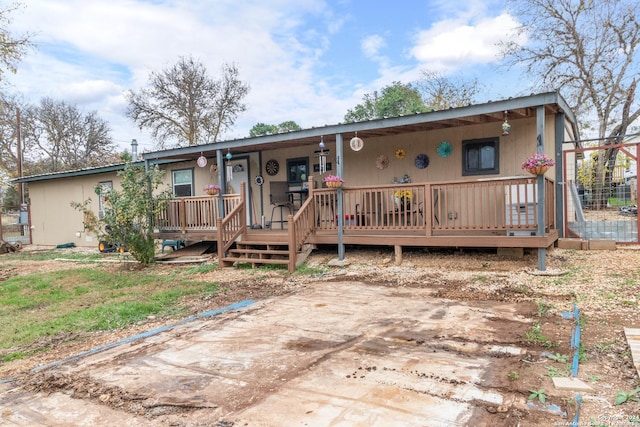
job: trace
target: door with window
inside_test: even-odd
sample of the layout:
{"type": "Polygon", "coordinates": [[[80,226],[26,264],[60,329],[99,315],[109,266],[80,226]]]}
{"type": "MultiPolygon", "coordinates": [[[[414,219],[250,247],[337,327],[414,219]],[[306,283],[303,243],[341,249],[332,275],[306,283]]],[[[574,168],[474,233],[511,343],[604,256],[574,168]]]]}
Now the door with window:
{"type": "Polygon", "coordinates": [[[239,194],[240,192],[241,183],[245,182],[246,194],[246,198],[245,202],[247,207],[247,224],[252,225],[252,215],[253,207],[251,201],[251,186],[249,180],[249,165],[248,158],[235,158],[231,161],[228,162],[231,169],[232,178],[226,183],[226,194],[239,194]]]}

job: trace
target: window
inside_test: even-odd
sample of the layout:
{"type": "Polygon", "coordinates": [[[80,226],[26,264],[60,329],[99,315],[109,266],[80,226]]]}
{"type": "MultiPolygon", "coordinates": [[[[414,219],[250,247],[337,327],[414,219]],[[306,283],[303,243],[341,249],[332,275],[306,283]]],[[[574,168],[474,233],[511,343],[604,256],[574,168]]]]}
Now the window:
{"type": "Polygon", "coordinates": [[[104,219],[105,213],[104,204],[105,204],[108,193],[113,189],[113,185],[112,181],[106,181],[102,182],[99,182],[98,185],[100,188],[100,194],[98,200],[99,200],[98,205],[98,215],[100,219],[104,219]]]}
{"type": "Polygon", "coordinates": [[[308,179],[308,158],[299,158],[295,159],[287,159],[287,177],[289,185],[300,185],[308,179]]]}
{"type": "Polygon", "coordinates": [[[193,184],[193,169],[184,169],[182,170],[176,170],[172,171],[173,192],[176,197],[186,197],[194,195],[193,184]]]}
{"type": "Polygon", "coordinates": [[[464,141],[462,143],[463,162],[462,167],[462,175],[499,174],[499,138],[490,138],[488,139],[480,139],[464,141]]]}

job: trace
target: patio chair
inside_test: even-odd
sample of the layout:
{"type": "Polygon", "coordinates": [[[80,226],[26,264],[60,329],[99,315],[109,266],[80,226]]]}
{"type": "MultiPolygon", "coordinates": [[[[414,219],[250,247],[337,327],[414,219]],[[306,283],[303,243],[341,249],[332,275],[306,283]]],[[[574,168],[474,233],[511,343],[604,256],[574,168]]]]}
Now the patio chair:
{"type": "Polygon", "coordinates": [[[273,206],[272,209],[270,221],[270,226],[273,230],[273,219],[275,210],[280,208],[280,220],[278,221],[281,225],[282,230],[286,221],[284,214],[284,209],[289,209],[289,214],[293,214],[293,205],[290,194],[288,193],[289,187],[287,182],[277,182],[270,182],[270,204],[273,206]]]}

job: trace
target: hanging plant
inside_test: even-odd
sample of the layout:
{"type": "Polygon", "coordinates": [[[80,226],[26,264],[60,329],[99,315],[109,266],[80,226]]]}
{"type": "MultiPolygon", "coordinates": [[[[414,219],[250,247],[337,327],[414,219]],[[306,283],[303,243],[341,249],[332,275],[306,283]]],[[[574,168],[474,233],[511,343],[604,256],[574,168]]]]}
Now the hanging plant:
{"type": "Polygon", "coordinates": [[[395,152],[395,157],[400,160],[405,158],[406,154],[405,150],[401,148],[398,148],[395,152]]]}
{"type": "Polygon", "coordinates": [[[425,169],[429,164],[429,157],[425,154],[419,154],[415,159],[415,166],[419,169],[425,169]]]}
{"type": "Polygon", "coordinates": [[[438,145],[437,150],[438,155],[444,158],[445,158],[451,155],[453,149],[452,144],[446,141],[443,141],[438,145]]]}
{"type": "Polygon", "coordinates": [[[387,156],[385,155],[379,155],[376,160],[376,168],[382,170],[387,168],[389,164],[389,160],[387,156]]]}

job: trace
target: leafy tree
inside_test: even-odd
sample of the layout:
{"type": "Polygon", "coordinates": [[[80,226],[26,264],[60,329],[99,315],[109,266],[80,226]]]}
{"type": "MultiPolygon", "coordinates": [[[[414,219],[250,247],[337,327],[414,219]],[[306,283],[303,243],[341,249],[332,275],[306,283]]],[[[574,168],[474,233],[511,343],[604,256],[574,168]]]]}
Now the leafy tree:
{"type": "Polygon", "coordinates": [[[429,108],[425,104],[418,89],[411,84],[403,84],[399,82],[394,82],[393,84],[383,88],[379,94],[376,90],[370,94],[363,95],[363,102],[352,109],[349,109],[343,120],[348,123],[417,113],[429,111],[429,108]]]}
{"type": "Polygon", "coordinates": [[[238,79],[239,72],[235,65],[223,65],[222,70],[222,79],[216,80],[211,78],[203,64],[191,58],[181,57],[176,64],[164,70],[150,73],[148,86],[138,92],[128,91],[127,98],[129,105],[126,113],[141,129],[145,128],[149,129],[159,148],[165,148],[172,143],[177,147],[197,145],[216,142],[221,134],[232,126],[240,113],[247,109],[242,102],[249,90],[248,86],[238,79]]]}
{"type": "Polygon", "coordinates": [[[452,108],[467,106],[473,104],[482,86],[477,79],[465,80],[460,77],[447,77],[439,73],[426,70],[422,71],[423,78],[417,84],[421,91],[426,104],[430,109],[441,110],[452,108]]]}
{"type": "Polygon", "coordinates": [[[274,134],[292,131],[297,131],[302,129],[295,121],[286,121],[276,125],[270,125],[262,123],[258,123],[251,128],[249,135],[250,137],[254,137],[274,134]]]}
{"type": "Polygon", "coordinates": [[[26,121],[33,127],[24,133],[27,139],[32,138],[41,151],[46,154],[46,160],[49,165],[49,172],[53,172],[86,167],[104,165],[106,159],[115,159],[115,147],[109,135],[110,130],[107,123],[98,117],[95,111],[84,115],[76,106],[60,101],[55,101],[49,98],[43,98],[39,106],[24,115],[30,118],[26,121]]]}
{"type": "Polygon", "coordinates": [[[14,73],[17,71],[17,65],[30,47],[32,46],[30,40],[30,35],[26,34],[17,36],[12,35],[9,29],[11,22],[10,15],[22,5],[15,3],[8,7],[3,6],[0,10],[0,80],[2,80],[3,74],[7,71],[14,73]]]}
{"type": "Polygon", "coordinates": [[[112,245],[119,244],[127,248],[134,258],[141,263],[147,265],[155,262],[155,241],[152,235],[153,229],[152,218],[156,217],[166,207],[172,192],[167,188],[156,192],[162,183],[163,174],[157,166],[146,171],[144,167],[134,165],[130,163],[119,174],[122,178],[122,190],[118,191],[114,189],[105,194],[101,186],[96,186],[95,191],[98,196],[103,198],[104,214],[103,218],[98,218],[90,208],[91,198],[80,203],[72,201],[71,206],[83,212],[84,216],[84,228],[99,236],[103,240],[112,245]]]}
{"type": "MultiPolygon", "coordinates": [[[[536,85],[551,89],[558,88],[577,115],[583,129],[591,125],[590,117],[595,117],[595,127],[598,137],[605,145],[620,144],[631,126],[640,116],[640,106],[636,99],[640,60],[637,50],[640,39],[640,3],[630,0],[593,1],[589,0],[512,0],[513,12],[523,24],[519,31],[520,37],[513,37],[503,46],[508,66],[523,65],[528,77],[537,76],[536,85]]],[[[597,163],[597,182],[602,183],[610,182],[618,150],[612,147],[597,163]]],[[[607,197],[598,196],[596,200],[607,200],[607,197]]]]}

